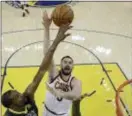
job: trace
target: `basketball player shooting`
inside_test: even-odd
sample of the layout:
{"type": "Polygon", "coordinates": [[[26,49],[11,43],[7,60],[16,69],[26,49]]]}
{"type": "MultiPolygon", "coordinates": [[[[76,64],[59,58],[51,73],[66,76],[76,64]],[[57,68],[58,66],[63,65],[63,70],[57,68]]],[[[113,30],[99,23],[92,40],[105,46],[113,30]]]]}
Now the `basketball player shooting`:
{"type": "Polygon", "coordinates": [[[7,108],[6,112],[5,112],[4,116],[38,116],[38,110],[36,104],[35,105],[34,95],[41,81],[49,67],[49,66],[51,63],[52,58],[55,51],[59,43],[63,40],[68,36],[71,34],[66,34],[66,31],[72,27],[68,25],[65,25],[60,27],[57,35],[53,43],[49,49],[48,49],[42,62],[33,80],[26,89],[24,93],[21,94],[21,93],[16,90],[9,90],[3,94],[1,99],[2,101],[3,106],[7,108]]]}
{"type": "MultiPolygon", "coordinates": [[[[57,70],[57,69],[55,65],[53,59],[52,61],[49,68],[49,76],[47,84],[47,88],[45,104],[44,116],[68,116],[71,107],[72,101],[77,99],[80,98],[82,89],[81,81],[72,76],[72,72],[74,64],[74,63],[73,59],[69,56],[64,56],[61,60],[60,70],[57,70]]],[[[45,10],[43,18],[43,24],[45,29],[44,30],[45,35],[44,40],[44,54],[46,55],[48,49],[50,45],[50,36],[49,29],[52,19],[49,18],[47,13],[45,10]]]]}

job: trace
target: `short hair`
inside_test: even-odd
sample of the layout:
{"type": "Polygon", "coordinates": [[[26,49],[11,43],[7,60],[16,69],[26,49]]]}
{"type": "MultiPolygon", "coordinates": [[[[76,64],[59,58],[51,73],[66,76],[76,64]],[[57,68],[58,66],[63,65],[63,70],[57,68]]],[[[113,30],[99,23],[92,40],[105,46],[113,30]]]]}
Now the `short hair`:
{"type": "Polygon", "coordinates": [[[9,90],[3,94],[1,98],[1,101],[4,107],[9,108],[12,103],[12,99],[10,95],[12,94],[10,93],[14,91],[13,90],[9,90]]]}
{"type": "Polygon", "coordinates": [[[61,58],[61,62],[66,58],[68,58],[72,60],[73,63],[73,61],[72,57],[71,57],[67,55],[68,56],[65,56],[61,58]]]}

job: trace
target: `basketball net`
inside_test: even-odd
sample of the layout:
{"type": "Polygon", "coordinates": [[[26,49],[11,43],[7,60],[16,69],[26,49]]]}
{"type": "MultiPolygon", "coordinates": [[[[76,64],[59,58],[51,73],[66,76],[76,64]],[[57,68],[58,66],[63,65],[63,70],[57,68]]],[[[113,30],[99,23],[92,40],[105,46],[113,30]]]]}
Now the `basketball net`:
{"type": "Polygon", "coordinates": [[[130,80],[128,80],[121,84],[117,90],[116,95],[115,101],[116,105],[116,115],[119,116],[124,116],[123,112],[120,105],[120,91],[121,93],[123,88],[131,83],[132,83],[132,79],[130,80]]]}

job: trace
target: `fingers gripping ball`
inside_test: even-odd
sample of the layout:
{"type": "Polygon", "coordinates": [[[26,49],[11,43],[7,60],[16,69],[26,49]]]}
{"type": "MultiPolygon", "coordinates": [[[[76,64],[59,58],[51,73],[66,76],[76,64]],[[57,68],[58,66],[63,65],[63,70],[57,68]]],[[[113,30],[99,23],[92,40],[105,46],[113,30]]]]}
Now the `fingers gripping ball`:
{"type": "Polygon", "coordinates": [[[52,13],[52,18],[55,25],[60,27],[62,25],[71,24],[73,20],[74,16],[74,12],[73,11],[69,5],[60,5],[56,7],[52,13]]]}

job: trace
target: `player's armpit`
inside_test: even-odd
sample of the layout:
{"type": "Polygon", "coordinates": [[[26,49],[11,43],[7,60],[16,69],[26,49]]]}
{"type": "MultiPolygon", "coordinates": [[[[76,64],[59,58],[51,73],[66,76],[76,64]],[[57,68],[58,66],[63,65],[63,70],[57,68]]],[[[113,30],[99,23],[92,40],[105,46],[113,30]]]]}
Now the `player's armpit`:
{"type": "Polygon", "coordinates": [[[55,80],[54,79],[59,73],[59,71],[54,63],[53,59],[49,68],[49,72],[48,70],[49,74],[48,83],[49,81],[49,83],[53,81],[51,80],[55,80]]]}

